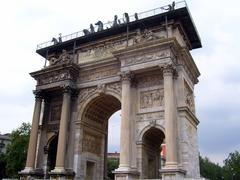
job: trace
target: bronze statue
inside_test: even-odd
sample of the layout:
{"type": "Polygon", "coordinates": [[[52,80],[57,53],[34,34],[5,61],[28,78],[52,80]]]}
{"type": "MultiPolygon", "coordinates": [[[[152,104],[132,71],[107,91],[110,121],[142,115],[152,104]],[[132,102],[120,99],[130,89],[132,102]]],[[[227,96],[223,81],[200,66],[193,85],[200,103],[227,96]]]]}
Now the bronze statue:
{"type": "Polygon", "coordinates": [[[138,19],[138,14],[136,12],[134,15],[136,22],[138,19]]]}
{"type": "Polygon", "coordinates": [[[129,21],[129,17],[128,13],[124,13],[125,24],[126,22],[128,25],[129,21]]]}
{"type": "Polygon", "coordinates": [[[85,35],[89,35],[90,34],[89,30],[85,29],[83,29],[84,36],[85,35]]]}
{"type": "Polygon", "coordinates": [[[59,43],[62,43],[62,38],[61,33],[59,33],[59,37],[58,40],[59,38],[59,43]]]}
{"type": "Polygon", "coordinates": [[[94,33],[95,31],[93,24],[90,24],[90,33],[94,33]]]}
{"type": "Polygon", "coordinates": [[[114,27],[118,25],[118,16],[116,15],[115,14],[113,23],[112,27],[114,27]]]}
{"type": "Polygon", "coordinates": [[[95,25],[98,25],[98,29],[97,32],[104,30],[103,29],[103,23],[101,21],[97,21],[99,22],[95,23],[95,25]]]}
{"type": "Polygon", "coordinates": [[[57,39],[54,37],[53,36],[51,43],[52,41],[54,45],[59,43],[57,39]]]}

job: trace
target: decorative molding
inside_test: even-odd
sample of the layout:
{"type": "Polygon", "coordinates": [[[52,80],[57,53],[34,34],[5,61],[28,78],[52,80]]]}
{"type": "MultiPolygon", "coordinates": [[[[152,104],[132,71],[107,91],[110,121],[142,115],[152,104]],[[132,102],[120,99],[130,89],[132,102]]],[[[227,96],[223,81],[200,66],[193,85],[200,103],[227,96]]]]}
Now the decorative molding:
{"type": "Polygon", "coordinates": [[[120,75],[122,81],[131,81],[133,79],[134,75],[132,72],[128,71],[123,71],[125,72],[121,72],[120,75]]]}
{"type": "Polygon", "coordinates": [[[82,89],[79,91],[78,102],[78,104],[82,104],[84,102],[90,97],[94,95],[95,93],[100,94],[98,93],[102,94],[101,93],[105,94],[109,92],[112,92],[120,96],[118,97],[121,97],[121,83],[119,82],[115,82],[117,83],[103,84],[99,84],[98,86],[82,89]]]}

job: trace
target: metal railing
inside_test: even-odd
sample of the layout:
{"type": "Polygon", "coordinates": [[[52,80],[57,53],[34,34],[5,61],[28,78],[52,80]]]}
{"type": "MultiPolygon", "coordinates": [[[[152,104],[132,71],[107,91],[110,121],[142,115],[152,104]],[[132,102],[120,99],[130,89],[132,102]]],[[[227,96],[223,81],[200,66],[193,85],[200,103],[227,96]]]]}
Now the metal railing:
{"type": "MultiPolygon", "coordinates": [[[[168,5],[167,5],[150,10],[139,13],[137,13],[138,18],[139,20],[142,19],[160,14],[167,12],[168,12],[171,5],[172,4],[168,5]]],[[[85,36],[85,34],[82,29],[82,31],[75,32],[61,37],[62,41],[63,42],[74,39],[80,37],[85,36]]],[[[37,50],[41,49],[54,45],[54,42],[52,41],[48,41],[37,45],[37,50]]],[[[174,9],[179,9],[185,7],[187,7],[187,5],[185,1],[180,1],[175,3],[174,9]]],[[[113,25],[114,21],[110,21],[104,24],[103,25],[103,30],[105,30],[113,27],[113,25]]],[[[136,20],[135,15],[131,15],[130,17],[129,15],[129,22],[137,21],[136,20]]],[[[118,19],[120,22],[119,26],[120,25],[125,23],[125,18],[123,17],[118,19]]],[[[98,28],[97,24],[96,26],[95,24],[94,29],[97,30],[98,28]]],[[[85,29],[88,30],[90,33],[90,28],[88,29],[89,28],[85,29]]]]}

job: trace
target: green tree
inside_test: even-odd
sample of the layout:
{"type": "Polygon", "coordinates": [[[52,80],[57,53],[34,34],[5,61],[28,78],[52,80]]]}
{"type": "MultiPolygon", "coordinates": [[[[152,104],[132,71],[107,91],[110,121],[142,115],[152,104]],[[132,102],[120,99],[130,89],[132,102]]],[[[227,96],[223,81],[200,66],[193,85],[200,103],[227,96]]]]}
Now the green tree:
{"type": "Polygon", "coordinates": [[[5,154],[1,153],[0,154],[0,179],[2,179],[6,177],[6,158],[5,154]]]}
{"type": "Polygon", "coordinates": [[[240,155],[239,151],[235,151],[235,152],[229,154],[227,159],[224,160],[224,164],[223,168],[224,172],[224,179],[235,180],[239,180],[240,178],[240,155]]]}
{"type": "Polygon", "coordinates": [[[18,172],[23,169],[26,161],[27,151],[29,138],[31,125],[28,123],[22,123],[22,125],[17,129],[12,131],[11,136],[10,134],[11,139],[11,143],[7,146],[6,157],[6,173],[8,177],[13,178],[17,178],[18,176],[18,172]]]}
{"type": "Polygon", "coordinates": [[[119,164],[119,160],[117,159],[107,159],[107,175],[109,179],[114,179],[114,174],[111,172],[118,168],[119,164]]]}
{"type": "Polygon", "coordinates": [[[207,178],[213,180],[221,180],[223,176],[223,172],[222,167],[217,164],[214,163],[210,161],[207,157],[203,158],[200,155],[199,161],[200,159],[200,173],[202,177],[207,178]]]}

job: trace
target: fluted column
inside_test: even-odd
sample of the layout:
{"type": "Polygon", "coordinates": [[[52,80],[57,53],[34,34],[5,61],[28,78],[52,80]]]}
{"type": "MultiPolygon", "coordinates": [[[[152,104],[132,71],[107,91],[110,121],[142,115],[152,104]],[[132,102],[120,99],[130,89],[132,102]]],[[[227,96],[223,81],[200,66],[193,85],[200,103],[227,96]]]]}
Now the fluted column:
{"type": "Polygon", "coordinates": [[[32,124],[30,136],[28,148],[27,158],[25,170],[30,170],[34,169],[36,154],[37,143],[38,137],[38,130],[39,122],[40,118],[41,110],[42,99],[41,92],[37,91],[34,91],[35,97],[35,103],[33,116],[32,120],[32,124]]]}
{"type": "Polygon", "coordinates": [[[129,73],[123,73],[121,74],[122,84],[122,93],[121,120],[121,124],[120,143],[120,163],[119,168],[127,170],[130,169],[130,165],[131,143],[131,114],[130,110],[131,100],[131,82],[132,74],[128,72],[129,73]]]}
{"type": "Polygon", "coordinates": [[[63,101],[62,106],[60,123],[59,132],[58,143],[57,150],[56,165],[54,171],[57,172],[65,171],[64,164],[65,164],[64,160],[65,162],[66,143],[67,137],[67,123],[70,117],[70,113],[71,95],[71,91],[70,87],[65,87],[63,93],[63,101]]]}
{"type": "Polygon", "coordinates": [[[166,150],[167,151],[166,156],[166,166],[177,166],[177,135],[176,114],[176,109],[174,97],[174,93],[173,76],[174,69],[173,69],[172,65],[168,65],[163,68],[164,86],[164,94],[165,122],[166,150]]]}

